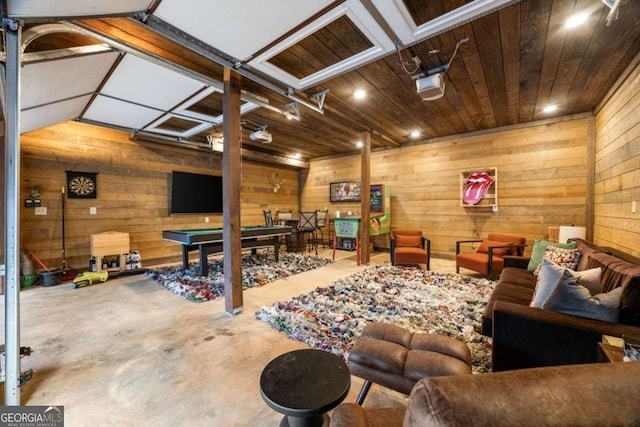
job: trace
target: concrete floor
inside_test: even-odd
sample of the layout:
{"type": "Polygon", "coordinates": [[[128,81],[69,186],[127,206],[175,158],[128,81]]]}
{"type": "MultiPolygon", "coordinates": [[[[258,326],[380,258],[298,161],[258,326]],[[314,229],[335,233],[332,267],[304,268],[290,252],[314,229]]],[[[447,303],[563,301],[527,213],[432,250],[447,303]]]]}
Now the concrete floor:
{"type": "MultiPolygon", "coordinates": [[[[296,296],[367,267],[356,265],[354,252],[337,251],[336,263],[244,292],[243,313],[233,317],[225,314],[223,299],[199,304],[187,301],[142,275],[122,277],[94,286],[73,290],[70,281],[54,287],[37,287],[23,290],[20,295],[21,327],[21,345],[32,347],[33,355],[22,359],[22,370],[34,369],[33,379],[21,388],[21,405],[64,405],[65,426],[277,426],[283,417],[267,406],[260,395],[259,380],[263,367],[276,356],[291,350],[307,348],[306,344],[291,339],[255,318],[254,313],[262,306],[296,296]]],[[[406,403],[405,396],[374,385],[364,406],[396,406],[406,403]]],[[[440,272],[454,272],[453,261],[433,259],[431,269],[440,272]]],[[[353,403],[362,384],[362,379],[352,376],[351,390],[345,401],[353,403]]],[[[370,265],[389,263],[389,253],[373,253],[370,265]]],[[[331,250],[323,249],[320,255],[331,259],[331,250]]],[[[4,331],[4,315],[1,320],[4,331]]]]}

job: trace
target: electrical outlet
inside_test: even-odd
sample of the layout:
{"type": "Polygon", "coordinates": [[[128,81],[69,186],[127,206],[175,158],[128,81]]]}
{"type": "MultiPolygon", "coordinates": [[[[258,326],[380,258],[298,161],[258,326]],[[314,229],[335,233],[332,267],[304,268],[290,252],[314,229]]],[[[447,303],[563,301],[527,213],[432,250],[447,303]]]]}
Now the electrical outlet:
{"type": "Polygon", "coordinates": [[[47,215],[47,207],[36,207],[35,210],[35,215],[47,215]]]}
{"type": "Polygon", "coordinates": [[[631,212],[635,214],[636,212],[637,214],[637,201],[632,201],[631,204],[631,212]]]}
{"type": "Polygon", "coordinates": [[[205,219],[205,223],[209,223],[209,217],[205,217],[204,221],[205,219]]]}
{"type": "Polygon", "coordinates": [[[97,214],[97,210],[96,207],[90,207],[89,210],[89,214],[91,215],[95,215],[97,214]]]}

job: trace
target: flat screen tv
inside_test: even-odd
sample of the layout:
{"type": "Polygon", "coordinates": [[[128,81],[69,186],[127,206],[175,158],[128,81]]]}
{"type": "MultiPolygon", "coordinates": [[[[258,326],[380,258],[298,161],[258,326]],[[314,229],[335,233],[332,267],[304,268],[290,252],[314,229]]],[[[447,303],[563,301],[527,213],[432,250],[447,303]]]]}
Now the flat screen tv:
{"type": "Polygon", "coordinates": [[[222,176],[217,176],[191,173],[176,171],[172,171],[171,179],[170,204],[170,214],[210,214],[223,212],[223,199],[222,176]]]}

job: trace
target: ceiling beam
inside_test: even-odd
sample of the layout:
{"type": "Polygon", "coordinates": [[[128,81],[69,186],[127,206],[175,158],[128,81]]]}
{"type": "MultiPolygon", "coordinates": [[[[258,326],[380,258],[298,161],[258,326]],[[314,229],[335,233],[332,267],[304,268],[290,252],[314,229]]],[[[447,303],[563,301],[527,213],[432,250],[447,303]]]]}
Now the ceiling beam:
{"type": "MultiPolygon", "coordinates": [[[[215,143],[211,145],[201,142],[186,140],[179,140],[175,138],[165,137],[158,135],[142,132],[138,133],[133,133],[130,139],[144,145],[150,143],[155,144],[170,145],[187,149],[196,149],[211,153],[222,154],[222,146],[215,143]]],[[[242,159],[245,160],[290,168],[298,170],[301,169],[309,169],[310,165],[309,161],[270,153],[242,148],[241,151],[242,159]]]]}

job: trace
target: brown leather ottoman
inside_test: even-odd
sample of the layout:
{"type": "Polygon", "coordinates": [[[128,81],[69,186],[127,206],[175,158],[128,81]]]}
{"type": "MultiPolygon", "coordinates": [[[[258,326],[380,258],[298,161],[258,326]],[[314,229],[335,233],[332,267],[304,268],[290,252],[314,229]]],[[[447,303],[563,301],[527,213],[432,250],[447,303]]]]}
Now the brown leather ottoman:
{"type": "Polygon", "coordinates": [[[365,382],[356,402],[361,406],[373,382],[408,395],[414,386],[421,378],[465,374],[471,374],[471,358],[469,348],[461,341],[445,336],[423,333],[413,333],[403,328],[394,325],[381,323],[370,323],[365,328],[349,354],[348,364],[351,374],[363,378],[365,382]]]}

